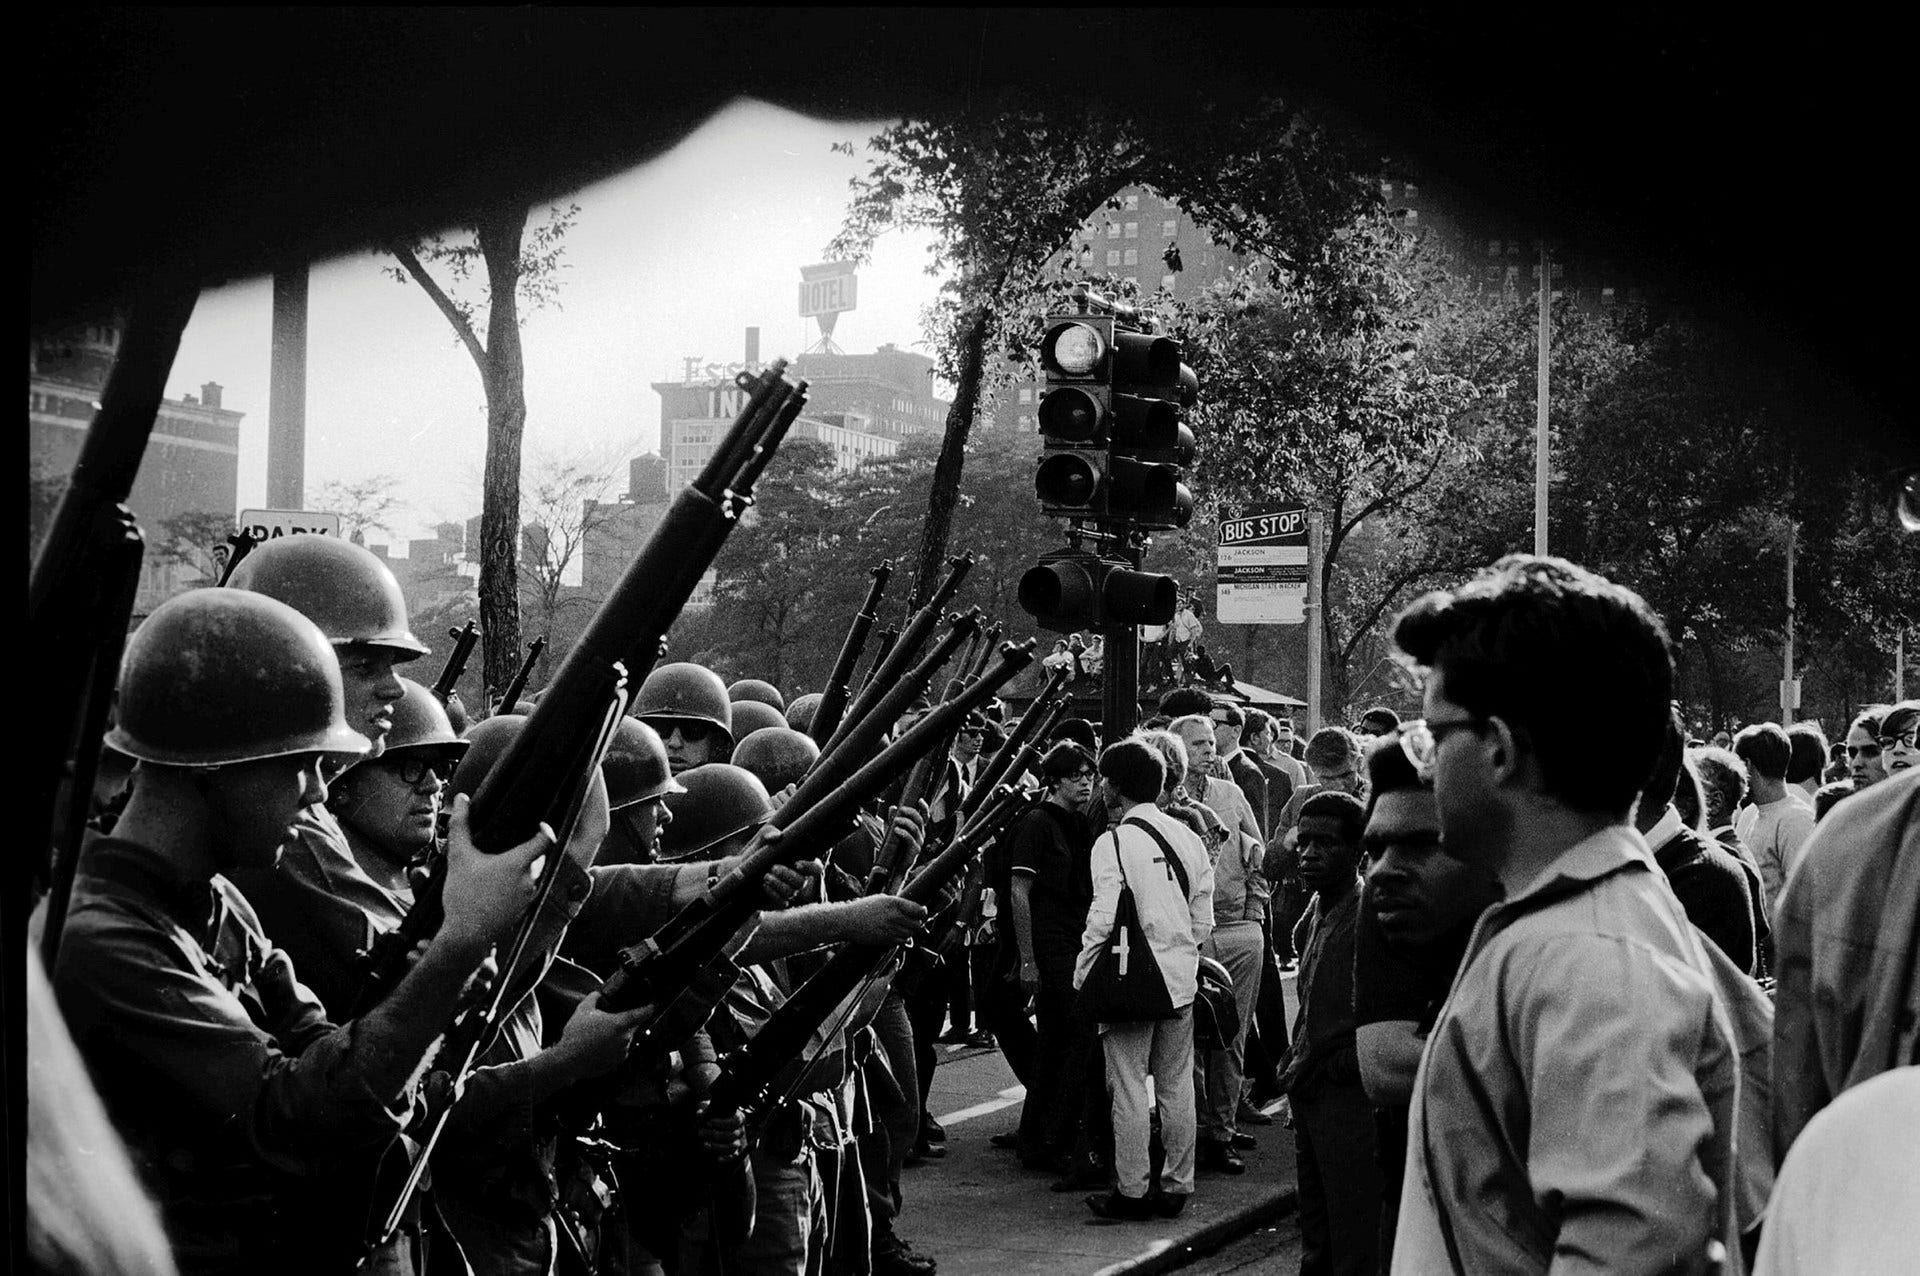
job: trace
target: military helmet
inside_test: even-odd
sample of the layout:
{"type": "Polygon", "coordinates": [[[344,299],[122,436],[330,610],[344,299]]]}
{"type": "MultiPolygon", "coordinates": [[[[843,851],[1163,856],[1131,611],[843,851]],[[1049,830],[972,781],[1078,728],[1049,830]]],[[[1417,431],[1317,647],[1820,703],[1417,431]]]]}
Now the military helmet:
{"type": "Polygon", "coordinates": [[[736,741],[744,740],[747,736],[761,729],[772,727],[787,728],[785,713],[769,704],[759,701],[735,701],[732,706],[732,734],[736,741]]]}
{"type": "Polygon", "coordinates": [[[344,691],[337,657],[318,626],[291,607],[265,595],[221,589],[201,589],[181,595],[159,606],[128,640],[121,667],[115,725],[104,742],[124,754],[146,762],[176,766],[209,767],[311,752],[359,756],[369,751],[371,742],[346,724],[344,691]]]}
{"type": "Polygon", "coordinates": [[[722,840],[766,822],[773,810],[767,790],[756,776],[740,767],[722,762],[687,769],[678,778],[684,792],[667,795],[666,805],[674,817],[660,835],[660,855],[664,861],[696,859],[722,840]]]}
{"type": "Polygon", "coordinates": [[[667,794],[685,792],[684,788],[672,777],[665,746],[653,728],[631,717],[623,717],[617,725],[615,735],[600,766],[608,789],[610,807],[615,810],[667,794]]]}
{"type": "Polygon", "coordinates": [[[770,792],[777,792],[804,776],[821,754],[818,746],[807,734],[782,726],[761,728],[745,736],[733,752],[732,764],[752,772],[770,792]]]}
{"type": "Polygon", "coordinates": [[[787,707],[786,714],[787,725],[797,731],[806,732],[810,730],[814,715],[823,698],[822,693],[808,693],[798,697],[787,707]]]}
{"type": "Polygon", "coordinates": [[[399,679],[403,690],[403,697],[392,705],[393,724],[387,735],[384,757],[405,749],[435,748],[456,759],[465,754],[471,745],[453,729],[448,711],[428,687],[405,677],[399,679]]]}
{"type": "Polygon", "coordinates": [[[525,715],[496,714],[473,725],[466,737],[470,747],[449,779],[443,797],[450,807],[453,799],[460,794],[473,795],[497,763],[528,720],[525,715]]]}
{"type": "Polygon", "coordinates": [[[365,547],[328,535],[302,533],[271,540],[248,553],[227,581],[230,588],[266,595],[291,605],[315,623],[332,643],[376,646],[395,650],[405,659],[414,659],[430,650],[410,631],[405,601],[397,581],[385,563],[365,547]]]}
{"type": "Polygon", "coordinates": [[[760,702],[784,713],[786,702],[779,690],[771,683],[758,679],[747,678],[735,681],[727,687],[728,698],[735,704],[743,702],[760,702]]]}
{"type": "Polygon", "coordinates": [[[688,662],[677,662],[656,667],[642,683],[631,711],[633,716],[642,720],[675,719],[702,722],[716,727],[727,736],[730,746],[733,738],[731,705],[725,686],[716,674],[702,666],[688,662]]]}

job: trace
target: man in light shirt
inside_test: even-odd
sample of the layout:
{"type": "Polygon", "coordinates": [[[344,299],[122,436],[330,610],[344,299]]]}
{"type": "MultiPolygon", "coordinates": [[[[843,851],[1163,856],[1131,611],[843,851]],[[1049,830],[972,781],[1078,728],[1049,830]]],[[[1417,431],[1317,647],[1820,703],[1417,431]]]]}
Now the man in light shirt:
{"type": "Polygon", "coordinates": [[[1114,1143],[1113,1191],[1087,1198],[1090,1209],[1100,1217],[1139,1221],[1158,1213],[1169,1218],[1180,1213],[1193,1190],[1196,1148],[1192,1003],[1197,993],[1199,950],[1213,929],[1213,868],[1199,837],[1155,805],[1165,783],[1165,767],[1157,751],[1143,741],[1128,738],[1108,747],[1100,756],[1101,795],[1117,826],[1097,839],[1091,855],[1093,898],[1074,975],[1076,990],[1083,985],[1098,955],[1112,940],[1122,881],[1131,888],[1141,926],[1177,1014],[1171,1019],[1101,1024],[1100,1031],[1112,1108],[1114,1143]],[[1152,1076],[1165,1156],[1158,1193],[1150,1181],[1147,1077],[1152,1076]]]}
{"type": "Polygon", "coordinates": [[[1778,906],[1779,895],[1813,829],[1814,817],[1811,808],[1796,800],[1785,779],[1791,759],[1791,744],[1784,729],[1774,723],[1761,723],[1744,728],[1735,738],[1734,751],[1748,766],[1751,805],[1742,810],[1735,829],[1759,867],[1765,889],[1769,921],[1778,906]]]}

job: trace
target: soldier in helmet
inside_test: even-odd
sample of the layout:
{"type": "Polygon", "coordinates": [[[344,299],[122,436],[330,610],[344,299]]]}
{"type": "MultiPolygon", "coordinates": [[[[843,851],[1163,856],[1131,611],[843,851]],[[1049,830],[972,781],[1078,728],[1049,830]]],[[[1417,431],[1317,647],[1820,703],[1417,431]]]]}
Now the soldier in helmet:
{"type": "Polygon", "coordinates": [[[643,682],[635,698],[631,714],[655,729],[666,746],[672,771],[677,776],[691,767],[726,761],[733,749],[732,706],[725,686],[716,674],[702,666],[684,661],[656,667],[643,682]]]}
{"type": "Polygon", "coordinates": [[[810,733],[813,717],[823,698],[822,693],[808,693],[797,697],[787,707],[785,716],[788,726],[797,731],[810,733]]]}
{"type": "MultiPolygon", "coordinates": [[[[335,1027],[226,874],[242,867],[271,868],[298,814],[326,800],[326,764],[365,755],[368,739],[349,725],[337,658],[322,631],[282,602],[240,591],[209,589],[185,594],[159,607],[130,639],[123,663],[113,747],[137,760],[131,797],[112,834],[91,843],[81,859],[54,976],[61,1006],[104,1101],[160,1202],[183,1269],[240,1273],[345,1268],[356,1256],[361,1220],[341,1200],[371,1186],[342,1173],[341,1166],[394,1138],[412,1110],[412,1082],[468,979],[533,897],[532,863],[553,846],[547,831],[499,855],[479,854],[468,836],[463,803],[451,823],[444,926],[388,999],[350,1026],[335,1027]]],[[[406,1258],[391,1248],[370,1269],[405,1272],[406,1258]]]]}
{"type": "MultiPolygon", "coordinates": [[[[340,660],[349,722],[373,742],[367,757],[377,759],[386,747],[405,688],[394,666],[417,658],[429,649],[412,634],[402,592],[388,567],[366,547],[325,535],[299,534],[267,542],[248,555],[229,579],[228,588],[276,599],[298,610],[320,628],[340,660]]],[[[373,937],[397,924],[406,906],[362,868],[337,817],[326,806],[314,805],[301,811],[277,866],[242,868],[233,877],[253,904],[268,934],[291,955],[311,988],[334,1015],[345,1015],[356,986],[356,955],[366,950],[373,937]]]]}
{"type": "Polygon", "coordinates": [[[784,714],[787,702],[777,688],[770,683],[759,679],[748,678],[737,680],[726,688],[729,699],[732,703],[755,702],[765,704],[784,714]]]}
{"type": "Polygon", "coordinates": [[[612,814],[610,831],[602,844],[596,862],[603,865],[649,863],[658,858],[660,832],[674,819],[665,802],[667,795],[686,792],[672,775],[666,748],[653,728],[631,717],[625,717],[617,724],[615,737],[600,765],[612,814]]]}
{"type": "Polygon", "coordinates": [[[769,728],[786,728],[787,722],[783,711],[760,701],[735,701],[731,706],[732,734],[737,742],[756,731],[769,728]]]}
{"type": "Polygon", "coordinates": [[[782,726],[764,728],[743,736],[733,755],[732,764],[752,772],[775,797],[799,782],[819,758],[819,746],[803,732],[782,726]]]}

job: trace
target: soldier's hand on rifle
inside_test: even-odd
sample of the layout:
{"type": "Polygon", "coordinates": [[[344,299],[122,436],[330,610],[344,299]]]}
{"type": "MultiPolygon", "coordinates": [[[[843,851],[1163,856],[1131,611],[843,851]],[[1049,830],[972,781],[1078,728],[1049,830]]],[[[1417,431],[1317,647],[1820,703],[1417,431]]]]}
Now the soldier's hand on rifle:
{"type": "Polygon", "coordinates": [[[449,834],[447,875],[443,893],[444,922],[436,938],[475,952],[475,957],[498,941],[518,922],[534,898],[536,885],[533,864],[555,847],[555,833],[543,823],[529,840],[495,855],[482,852],[472,842],[469,826],[470,796],[462,794],[455,798],[449,834]]]}
{"type": "Polygon", "coordinates": [[[737,1161],[747,1154],[748,1146],[744,1116],[737,1111],[724,1115],[709,1115],[707,1101],[701,1101],[700,1110],[699,1138],[703,1151],[715,1164],[725,1164],[737,1161]]]}
{"type": "Polygon", "coordinates": [[[845,904],[847,936],[852,942],[873,946],[888,946],[904,942],[920,932],[925,925],[929,910],[917,903],[894,895],[873,895],[845,904]]]}
{"type": "Polygon", "coordinates": [[[568,1021],[559,1040],[549,1049],[559,1055],[558,1061],[576,1080],[601,1076],[617,1067],[626,1057],[634,1035],[651,1011],[651,1007],[641,1007],[625,1012],[604,1012],[599,1009],[599,994],[597,990],[581,1001],[568,1021]]]}
{"type": "Polygon", "coordinates": [[[910,862],[918,857],[924,844],[929,805],[924,800],[911,805],[896,807],[893,812],[892,829],[903,841],[900,862],[910,862]]]}
{"type": "Polygon", "coordinates": [[[770,808],[772,812],[778,812],[798,789],[798,783],[796,780],[770,796],[770,808]]]}

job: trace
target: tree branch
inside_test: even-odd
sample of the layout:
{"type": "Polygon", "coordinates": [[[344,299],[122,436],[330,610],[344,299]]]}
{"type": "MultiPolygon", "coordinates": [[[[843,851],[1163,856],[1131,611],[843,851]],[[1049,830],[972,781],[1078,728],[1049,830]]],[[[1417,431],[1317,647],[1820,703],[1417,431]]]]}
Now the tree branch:
{"type": "Polygon", "coordinates": [[[402,265],[448,321],[474,361],[484,383],[488,373],[488,356],[468,318],[431,276],[411,248],[398,244],[388,244],[387,249],[402,265]]]}

